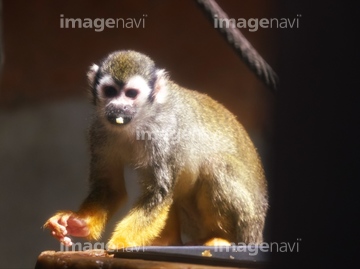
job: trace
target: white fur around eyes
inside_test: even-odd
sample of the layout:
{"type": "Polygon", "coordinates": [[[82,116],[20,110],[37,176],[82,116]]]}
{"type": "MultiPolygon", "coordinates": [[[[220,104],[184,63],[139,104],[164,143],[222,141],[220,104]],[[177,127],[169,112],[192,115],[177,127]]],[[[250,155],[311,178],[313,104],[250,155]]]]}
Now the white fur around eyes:
{"type": "Polygon", "coordinates": [[[99,84],[99,88],[105,85],[107,86],[108,85],[114,86],[116,85],[114,80],[113,79],[110,75],[105,75],[100,79],[99,84]]]}
{"type": "Polygon", "coordinates": [[[98,92],[100,97],[104,98],[103,94],[103,90],[102,89],[106,86],[111,86],[116,88],[117,90],[118,88],[118,87],[113,79],[110,75],[104,75],[99,81],[99,83],[97,87],[97,92],[98,92]]]}
{"type": "Polygon", "coordinates": [[[135,89],[140,91],[141,95],[143,95],[148,96],[151,92],[151,90],[146,81],[143,77],[137,75],[132,77],[128,80],[128,81],[125,86],[125,89],[135,89]]]}
{"type": "Polygon", "coordinates": [[[113,105],[119,105],[140,106],[146,102],[148,98],[151,93],[151,89],[148,85],[145,79],[138,75],[131,77],[125,85],[121,89],[116,83],[110,74],[105,74],[99,81],[99,83],[96,89],[98,93],[101,100],[105,101],[106,105],[112,104],[113,105]],[[111,98],[106,98],[104,94],[104,89],[107,85],[115,88],[119,91],[119,95],[115,97],[111,98]],[[139,92],[135,99],[130,98],[125,95],[126,90],[130,90],[128,89],[133,89],[139,91],[139,92]]]}
{"type": "Polygon", "coordinates": [[[130,78],[124,87],[125,91],[129,89],[139,90],[139,93],[135,100],[134,99],[134,104],[135,104],[140,107],[147,101],[149,96],[151,93],[151,89],[148,85],[147,81],[142,77],[138,75],[137,75],[130,78]]]}

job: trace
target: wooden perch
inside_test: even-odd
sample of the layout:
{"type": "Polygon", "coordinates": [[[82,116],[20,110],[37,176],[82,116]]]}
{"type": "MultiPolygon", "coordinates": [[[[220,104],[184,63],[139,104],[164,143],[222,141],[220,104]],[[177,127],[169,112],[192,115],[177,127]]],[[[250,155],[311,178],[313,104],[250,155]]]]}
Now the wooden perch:
{"type": "Polygon", "coordinates": [[[105,250],[91,250],[87,251],[66,251],[68,252],[45,251],[40,254],[34,269],[75,269],[87,268],[86,269],[110,268],[115,269],[119,268],[126,269],[140,269],[163,268],[192,269],[209,268],[218,269],[225,268],[229,269],[229,267],[221,267],[215,266],[179,263],[156,261],[152,261],[137,259],[132,259],[114,258],[113,255],[109,255],[105,250]]]}

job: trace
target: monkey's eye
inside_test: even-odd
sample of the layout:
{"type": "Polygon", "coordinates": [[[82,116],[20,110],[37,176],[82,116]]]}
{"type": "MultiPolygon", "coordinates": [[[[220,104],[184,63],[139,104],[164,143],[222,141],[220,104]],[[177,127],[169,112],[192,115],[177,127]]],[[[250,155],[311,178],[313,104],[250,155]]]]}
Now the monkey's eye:
{"type": "Polygon", "coordinates": [[[105,97],[110,98],[112,98],[118,95],[118,92],[116,88],[112,86],[106,86],[105,88],[104,86],[103,92],[105,96],[105,97]]]}
{"type": "Polygon", "coordinates": [[[136,98],[137,94],[138,96],[139,91],[135,89],[128,89],[127,91],[126,89],[125,95],[128,97],[133,99],[136,98]]]}

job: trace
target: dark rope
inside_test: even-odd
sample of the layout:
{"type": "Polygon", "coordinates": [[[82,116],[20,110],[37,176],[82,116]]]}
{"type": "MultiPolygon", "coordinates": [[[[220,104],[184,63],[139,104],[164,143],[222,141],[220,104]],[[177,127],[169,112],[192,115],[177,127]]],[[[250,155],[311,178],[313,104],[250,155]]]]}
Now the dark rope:
{"type": "MultiPolygon", "coordinates": [[[[230,20],[229,28],[225,27],[217,27],[220,31],[226,38],[228,42],[233,48],[240,56],[245,62],[250,69],[256,74],[259,79],[265,83],[272,91],[276,91],[278,84],[278,78],[276,74],[273,70],[251,45],[236,26],[232,20],[230,20]]],[[[216,2],[215,0],[197,0],[198,3],[210,18],[212,23],[214,22],[215,15],[219,21],[224,19],[229,20],[227,15],[216,2]]]]}

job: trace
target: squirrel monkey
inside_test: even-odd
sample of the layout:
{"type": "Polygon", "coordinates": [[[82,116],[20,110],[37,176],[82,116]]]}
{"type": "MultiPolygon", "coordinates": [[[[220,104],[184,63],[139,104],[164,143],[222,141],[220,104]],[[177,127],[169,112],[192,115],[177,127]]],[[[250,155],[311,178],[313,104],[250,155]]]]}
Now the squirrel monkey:
{"type": "Polygon", "coordinates": [[[267,187],[260,159],[245,129],[226,108],[206,95],[195,91],[185,89],[171,81],[164,70],[157,69],[153,61],[145,55],[134,51],[118,51],[109,55],[99,66],[93,65],[88,73],[95,109],[95,114],[90,130],[90,147],[91,153],[90,176],[90,193],[82,204],[77,212],[60,211],[48,220],[44,226],[52,231],[52,235],[66,245],[72,245],[70,236],[86,237],[95,240],[99,239],[105,224],[127,197],[124,180],[124,164],[132,167],[138,172],[141,189],[141,195],[130,211],[117,225],[108,244],[108,248],[113,249],[131,246],[150,245],[182,245],[181,232],[191,240],[186,244],[202,244],[206,245],[227,244],[231,242],[260,243],[263,239],[262,235],[267,208],[267,187]]]}

